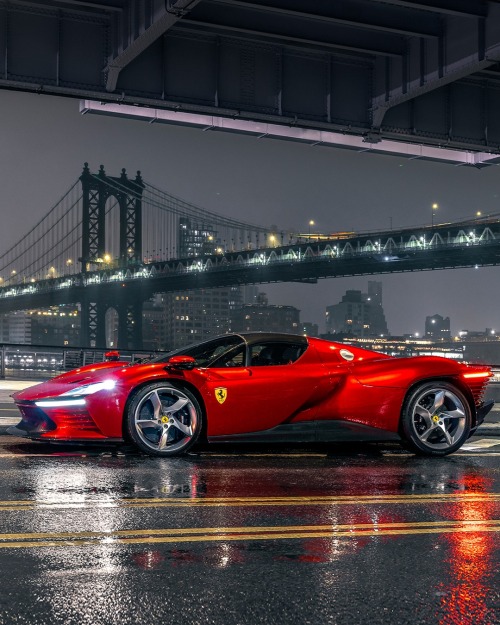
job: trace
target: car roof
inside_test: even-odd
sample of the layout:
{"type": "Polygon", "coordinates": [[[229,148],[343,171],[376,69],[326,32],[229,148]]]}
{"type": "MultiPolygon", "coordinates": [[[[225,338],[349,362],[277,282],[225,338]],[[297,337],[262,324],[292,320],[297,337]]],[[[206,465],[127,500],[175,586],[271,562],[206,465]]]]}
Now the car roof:
{"type": "Polygon", "coordinates": [[[307,345],[308,341],[306,336],[302,335],[272,332],[239,332],[234,333],[242,338],[248,345],[252,344],[271,341],[275,342],[292,343],[296,344],[307,345]]]}

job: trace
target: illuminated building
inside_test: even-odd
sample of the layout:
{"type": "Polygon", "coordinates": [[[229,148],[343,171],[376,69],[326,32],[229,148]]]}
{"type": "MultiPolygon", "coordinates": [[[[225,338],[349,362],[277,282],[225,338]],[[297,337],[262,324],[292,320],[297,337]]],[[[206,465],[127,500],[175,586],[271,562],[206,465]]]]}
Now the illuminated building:
{"type": "Polygon", "coordinates": [[[161,298],[162,302],[161,331],[160,340],[161,348],[171,350],[221,334],[231,331],[232,325],[233,312],[242,305],[240,287],[227,287],[226,288],[208,289],[163,294],[161,298]]]}
{"type": "Polygon", "coordinates": [[[433,340],[442,341],[451,339],[450,321],[449,317],[444,318],[438,314],[426,317],[425,326],[425,336],[433,340]]]}
{"type": "Polygon", "coordinates": [[[319,329],[317,324],[309,322],[301,322],[300,327],[301,329],[301,333],[307,336],[314,337],[318,337],[319,335],[319,329]]]}
{"type": "Polygon", "coordinates": [[[179,219],[178,242],[178,258],[185,258],[203,255],[210,255],[214,253],[217,246],[216,232],[212,227],[205,224],[197,224],[187,217],[182,217],[179,219]]]}
{"type": "Polygon", "coordinates": [[[80,312],[77,306],[73,305],[60,305],[46,309],[34,310],[28,311],[31,317],[32,327],[32,343],[35,345],[78,346],[80,342],[80,312]]]}
{"type": "Polygon", "coordinates": [[[0,316],[0,331],[1,341],[5,343],[24,344],[28,344],[32,343],[32,327],[30,315],[24,311],[17,311],[1,315],[0,316]]]}
{"type": "MultiPolygon", "coordinates": [[[[151,348],[166,350],[176,349],[230,331],[233,311],[242,305],[242,295],[240,286],[169,293],[163,294],[156,299],[156,307],[161,310],[151,310],[143,317],[150,335],[147,344],[151,348]]],[[[178,238],[178,257],[187,258],[212,254],[220,243],[217,238],[217,233],[212,225],[196,223],[191,218],[181,217],[179,221],[178,238]]]]}
{"type": "Polygon", "coordinates": [[[358,337],[387,336],[388,330],[382,305],[382,282],[368,281],[368,293],[363,293],[358,290],[348,290],[342,298],[341,303],[326,307],[326,329],[328,334],[342,333],[358,337]]]}
{"type": "Polygon", "coordinates": [[[267,297],[265,293],[259,293],[256,303],[247,304],[234,311],[233,327],[232,329],[237,332],[250,332],[255,331],[292,333],[296,334],[301,332],[300,319],[300,311],[296,308],[292,306],[280,305],[269,305],[267,297]]]}

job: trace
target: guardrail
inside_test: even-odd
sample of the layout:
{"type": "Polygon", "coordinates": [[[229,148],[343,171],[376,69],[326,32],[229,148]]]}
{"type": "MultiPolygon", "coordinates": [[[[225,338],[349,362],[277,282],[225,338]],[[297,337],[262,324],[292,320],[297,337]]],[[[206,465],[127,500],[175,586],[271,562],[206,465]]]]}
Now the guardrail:
{"type": "MultiPolygon", "coordinates": [[[[19,344],[0,344],[0,379],[10,378],[31,377],[35,379],[40,378],[49,378],[72,369],[106,360],[105,355],[110,349],[68,348],[53,346],[39,346],[19,344]]],[[[153,357],[154,353],[150,351],[130,350],[120,350],[120,360],[132,362],[142,358],[153,357]]]]}
{"type": "MultiPolygon", "coordinates": [[[[0,379],[11,378],[49,378],[69,370],[86,365],[106,361],[105,355],[110,349],[87,348],[31,345],[19,344],[0,344],[0,379]]],[[[140,350],[119,350],[121,360],[133,362],[143,358],[150,358],[156,356],[159,352],[140,350]]],[[[500,365],[490,365],[493,373],[490,383],[500,384],[500,365]]]]}

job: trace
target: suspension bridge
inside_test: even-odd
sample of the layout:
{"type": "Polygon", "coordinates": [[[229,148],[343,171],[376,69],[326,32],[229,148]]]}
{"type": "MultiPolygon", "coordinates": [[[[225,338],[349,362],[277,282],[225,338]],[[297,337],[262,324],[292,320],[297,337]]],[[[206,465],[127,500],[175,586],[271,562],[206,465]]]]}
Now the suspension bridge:
{"type": "MultiPolygon", "coordinates": [[[[86,162],[82,174],[40,221],[33,226],[27,234],[0,256],[0,312],[37,308],[66,303],[79,303],[81,307],[82,339],[85,345],[103,345],[105,312],[112,306],[119,315],[119,346],[139,346],[141,342],[141,303],[153,295],[149,284],[137,290],[137,279],[145,279],[158,263],[166,263],[178,258],[202,256],[265,247],[279,235],[269,229],[213,213],[172,195],[144,181],[140,173],[130,180],[123,168],[120,176],[108,176],[102,165],[97,173],[92,173],[86,162]],[[98,288],[108,282],[120,282],[120,288],[98,288]],[[133,275],[134,289],[126,289],[133,275]]],[[[281,244],[285,243],[289,235],[279,234],[281,244]]],[[[160,290],[170,290],[168,286],[160,290]]]]}
{"type": "Polygon", "coordinates": [[[469,221],[367,233],[297,234],[246,223],[205,210],[146,183],[139,172],[130,180],[124,169],[118,177],[108,176],[102,167],[94,174],[85,163],[82,175],[35,226],[20,240],[0,256],[0,313],[46,307],[68,303],[81,305],[81,345],[105,346],[105,312],[111,307],[118,313],[118,344],[120,348],[141,348],[142,304],[156,293],[257,283],[290,281],[315,282],[319,278],[494,265],[500,264],[500,219],[493,215],[469,221]]]}

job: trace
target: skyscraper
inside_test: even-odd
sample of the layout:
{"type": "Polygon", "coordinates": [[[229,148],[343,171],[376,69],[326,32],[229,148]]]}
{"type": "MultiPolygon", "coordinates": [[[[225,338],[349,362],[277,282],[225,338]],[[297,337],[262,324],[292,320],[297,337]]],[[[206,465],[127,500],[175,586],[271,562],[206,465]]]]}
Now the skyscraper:
{"type": "MultiPolygon", "coordinates": [[[[175,349],[210,337],[229,332],[231,328],[234,310],[242,305],[242,294],[240,286],[228,287],[181,292],[167,293],[161,296],[162,313],[161,318],[160,343],[162,349],[175,349]]],[[[181,217],[179,221],[178,240],[178,254],[180,258],[186,258],[213,254],[219,243],[216,230],[210,224],[200,224],[187,217],[181,217]]]]}
{"type": "Polygon", "coordinates": [[[382,282],[370,281],[368,285],[368,293],[363,293],[358,290],[347,290],[340,303],[326,307],[326,329],[328,334],[346,334],[358,337],[369,337],[387,335],[388,329],[382,305],[382,282]]]}
{"type": "Polygon", "coordinates": [[[257,299],[254,303],[246,304],[242,306],[234,312],[233,330],[243,332],[256,331],[273,332],[296,333],[300,333],[300,311],[296,308],[292,306],[280,305],[269,305],[267,297],[265,293],[259,293],[257,299]]]}
{"type": "Polygon", "coordinates": [[[231,330],[234,311],[242,305],[241,292],[240,287],[226,287],[214,289],[201,289],[194,291],[167,293],[162,295],[162,319],[161,344],[163,349],[176,349],[192,343],[197,342],[216,335],[227,333],[231,330]]]}
{"type": "Polygon", "coordinates": [[[450,317],[443,318],[439,313],[431,316],[427,316],[425,322],[425,337],[434,340],[448,340],[451,338],[450,321],[450,317]]]}

